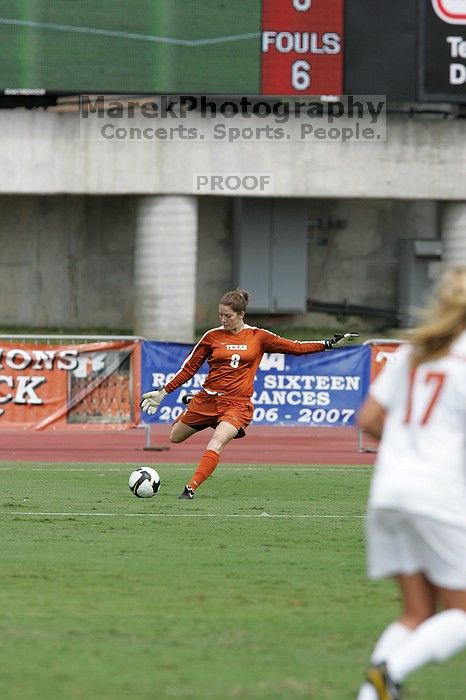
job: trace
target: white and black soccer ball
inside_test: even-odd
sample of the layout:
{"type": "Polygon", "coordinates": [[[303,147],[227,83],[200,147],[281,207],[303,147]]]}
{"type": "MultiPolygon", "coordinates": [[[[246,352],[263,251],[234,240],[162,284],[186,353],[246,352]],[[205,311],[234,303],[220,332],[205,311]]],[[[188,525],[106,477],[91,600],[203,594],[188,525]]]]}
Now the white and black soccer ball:
{"type": "Polygon", "coordinates": [[[129,487],[133,494],[139,498],[149,498],[154,496],[159,490],[161,482],[158,472],[154,469],[150,467],[142,467],[132,472],[129,478],[129,487]]]}

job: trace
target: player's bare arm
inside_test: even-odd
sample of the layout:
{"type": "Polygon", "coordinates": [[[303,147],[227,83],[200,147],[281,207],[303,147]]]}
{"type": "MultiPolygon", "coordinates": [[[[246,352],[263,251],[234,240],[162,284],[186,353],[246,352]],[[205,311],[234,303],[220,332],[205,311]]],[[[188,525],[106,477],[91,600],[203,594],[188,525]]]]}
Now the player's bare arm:
{"type": "Polygon", "coordinates": [[[385,419],[386,411],[373,397],[369,396],[363,405],[359,414],[358,421],[359,427],[367,432],[371,436],[377,439],[380,439],[382,432],[385,419]]]}

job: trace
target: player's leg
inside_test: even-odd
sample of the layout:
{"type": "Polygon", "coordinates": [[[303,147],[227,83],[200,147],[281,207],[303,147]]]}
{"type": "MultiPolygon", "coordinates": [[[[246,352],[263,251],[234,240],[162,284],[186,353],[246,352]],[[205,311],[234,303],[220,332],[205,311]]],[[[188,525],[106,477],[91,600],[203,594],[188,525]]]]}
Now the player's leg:
{"type": "MultiPolygon", "coordinates": [[[[424,518],[417,517],[412,520],[419,538],[418,550],[422,555],[427,585],[434,589],[432,581],[436,583],[435,594],[430,594],[442,603],[446,609],[430,616],[418,625],[404,644],[390,653],[386,660],[386,670],[390,678],[397,683],[401,683],[414,671],[431,662],[443,662],[466,647],[466,570],[464,560],[464,552],[466,548],[466,532],[461,528],[424,518]]],[[[411,620],[418,615],[422,617],[424,613],[414,601],[414,597],[423,594],[411,586],[411,577],[406,577],[400,580],[406,605],[406,620],[411,620]]],[[[428,606],[428,598],[426,594],[424,601],[428,606]]]]}
{"type": "Polygon", "coordinates": [[[387,659],[387,667],[394,680],[401,682],[412,672],[430,662],[446,660],[466,646],[466,569],[464,559],[466,548],[466,532],[463,528],[417,516],[412,520],[413,524],[419,537],[419,551],[422,553],[426,578],[436,583],[436,596],[446,609],[433,615],[417,626],[407,642],[399,649],[393,651],[387,659]]]}
{"type": "Polygon", "coordinates": [[[207,450],[215,451],[219,455],[226,445],[236,436],[238,429],[233,425],[230,422],[222,420],[216,428],[207,446],[207,450]]]}
{"type": "MultiPolygon", "coordinates": [[[[382,666],[392,652],[401,647],[408,641],[415,628],[435,611],[435,590],[422,573],[411,575],[394,575],[396,571],[415,570],[418,565],[417,556],[412,540],[412,536],[407,529],[404,514],[391,510],[371,510],[367,525],[367,548],[369,577],[374,578],[385,578],[390,576],[396,580],[400,589],[402,598],[402,608],[400,618],[389,625],[378,639],[370,658],[370,664],[367,674],[371,681],[363,684],[358,695],[358,700],[376,700],[383,696],[384,689],[379,691],[375,689],[391,681],[382,677],[384,671],[382,666]]],[[[395,697],[400,693],[394,685],[387,693],[385,697],[390,698],[389,692],[395,697]]]]}
{"type": "Polygon", "coordinates": [[[399,683],[403,682],[408,675],[430,662],[441,662],[445,661],[466,647],[466,590],[443,589],[439,590],[439,596],[448,608],[431,616],[416,628],[406,643],[400,648],[393,651],[387,658],[387,670],[393,680],[399,683]]]}
{"type": "Polygon", "coordinates": [[[402,602],[402,612],[398,621],[409,629],[413,630],[435,613],[437,601],[437,594],[435,586],[427,579],[424,573],[418,573],[411,575],[400,575],[396,577],[400,590],[402,602]]]}
{"type": "Polygon", "coordinates": [[[210,476],[218,465],[220,453],[229,442],[236,436],[238,429],[234,426],[226,421],[221,421],[215,429],[213,436],[209,442],[205,451],[193,476],[179,497],[188,499],[192,498],[196,489],[210,476]]]}
{"type": "Polygon", "coordinates": [[[441,601],[446,609],[459,609],[466,613],[466,589],[453,589],[439,588],[439,597],[441,601]]]}
{"type": "Polygon", "coordinates": [[[178,444],[182,442],[190,437],[199,430],[186,424],[180,421],[174,423],[171,430],[169,438],[172,443],[178,444]]]}
{"type": "MultiPolygon", "coordinates": [[[[392,651],[406,642],[412,631],[396,620],[387,627],[379,638],[372,653],[370,661],[370,665],[366,673],[371,680],[363,683],[357,696],[357,700],[378,700],[380,695],[374,683],[374,680],[384,692],[388,692],[385,687],[389,681],[384,678],[380,678],[384,668],[385,660],[392,651]]],[[[399,693],[399,689],[393,686],[391,690],[393,696],[396,698],[399,693]]]]}
{"type": "Polygon", "coordinates": [[[400,589],[402,600],[402,612],[400,618],[388,626],[377,641],[371,656],[370,665],[367,674],[371,682],[363,684],[358,695],[358,700],[377,700],[385,692],[387,698],[396,698],[400,691],[395,681],[387,673],[385,664],[391,653],[400,648],[409,640],[415,628],[423,622],[435,612],[436,596],[435,589],[427,580],[423,574],[419,573],[411,576],[400,575],[396,577],[400,589]]]}
{"type": "Polygon", "coordinates": [[[187,403],[188,407],[173,423],[170,435],[170,441],[176,444],[181,443],[196,433],[206,428],[215,424],[215,404],[212,405],[212,398],[201,393],[197,393],[189,402],[185,401],[186,397],[183,397],[183,402],[187,403]]]}

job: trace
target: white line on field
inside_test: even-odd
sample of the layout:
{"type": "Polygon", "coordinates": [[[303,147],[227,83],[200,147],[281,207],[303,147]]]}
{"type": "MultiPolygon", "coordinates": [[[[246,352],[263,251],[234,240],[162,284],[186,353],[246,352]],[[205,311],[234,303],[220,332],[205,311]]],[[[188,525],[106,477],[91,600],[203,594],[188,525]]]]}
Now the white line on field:
{"type": "MultiPolygon", "coordinates": [[[[92,473],[115,472],[126,472],[132,468],[137,469],[143,466],[149,466],[156,467],[161,473],[167,466],[167,471],[180,472],[192,472],[194,465],[186,467],[173,466],[169,464],[157,464],[141,465],[134,462],[134,465],[130,464],[124,467],[115,468],[102,466],[101,468],[96,467],[88,468],[64,467],[19,467],[15,466],[9,467],[0,467],[0,471],[10,471],[17,472],[21,471],[42,472],[57,472],[61,473],[70,472],[88,472],[92,473]]],[[[364,473],[371,469],[372,465],[357,467],[329,467],[297,466],[279,467],[264,465],[258,465],[254,467],[231,467],[224,465],[223,473],[235,472],[262,471],[282,471],[287,473],[300,471],[305,472],[321,472],[364,473]]]]}
{"type": "Polygon", "coordinates": [[[0,24],[36,28],[62,32],[69,32],[108,37],[127,39],[193,47],[229,42],[233,42],[260,37],[260,33],[258,32],[230,35],[197,40],[188,40],[129,32],[125,32],[72,25],[65,25],[53,23],[46,23],[27,20],[23,20],[0,17],[0,24]]]}
{"type": "Polygon", "coordinates": [[[116,513],[94,512],[29,512],[13,511],[9,513],[0,513],[0,516],[25,516],[60,517],[121,517],[154,518],[227,518],[235,519],[248,518],[299,519],[362,519],[366,517],[365,515],[350,515],[344,514],[340,515],[312,514],[271,514],[264,512],[257,514],[225,514],[203,513],[116,513]]]}

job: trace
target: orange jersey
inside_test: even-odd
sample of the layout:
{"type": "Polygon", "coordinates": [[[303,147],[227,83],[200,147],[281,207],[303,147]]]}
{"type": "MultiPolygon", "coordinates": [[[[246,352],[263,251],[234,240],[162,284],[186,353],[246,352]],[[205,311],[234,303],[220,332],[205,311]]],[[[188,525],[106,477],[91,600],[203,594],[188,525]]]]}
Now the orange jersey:
{"type": "Polygon", "coordinates": [[[300,341],[285,339],[265,329],[245,325],[239,333],[233,333],[221,327],[210,330],[203,335],[172,380],[165,387],[166,392],[172,392],[193,377],[207,359],[210,368],[203,388],[208,392],[224,394],[230,397],[250,398],[254,390],[254,379],[264,352],[298,355],[324,351],[324,341],[300,341]]]}

